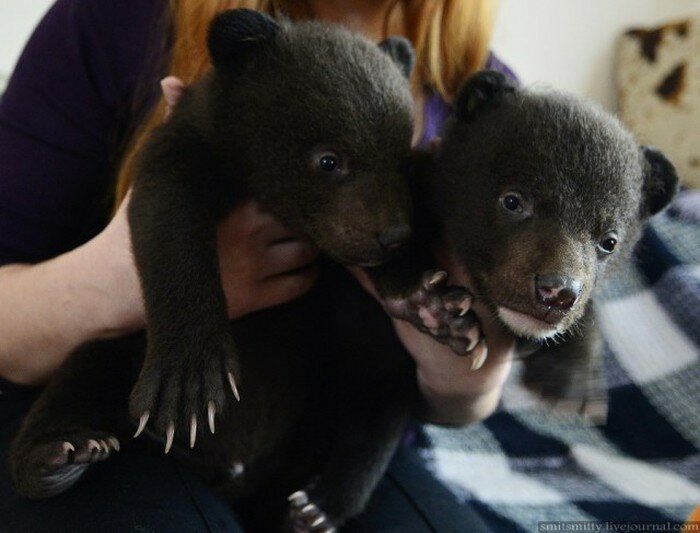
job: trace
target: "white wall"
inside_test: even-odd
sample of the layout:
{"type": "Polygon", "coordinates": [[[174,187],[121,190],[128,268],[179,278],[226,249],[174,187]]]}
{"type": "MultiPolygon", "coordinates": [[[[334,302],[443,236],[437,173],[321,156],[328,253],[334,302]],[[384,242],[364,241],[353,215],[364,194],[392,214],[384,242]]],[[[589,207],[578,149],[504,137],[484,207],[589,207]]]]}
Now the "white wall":
{"type": "MultiPolygon", "coordinates": [[[[500,8],[493,47],[516,71],[526,83],[542,81],[557,87],[593,97],[612,109],[614,101],[613,85],[614,47],[617,36],[632,25],[650,25],[694,13],[700,14],[700,0],[500,0],[500,8]]],[[[53,0],[0,0],[0,84],[2,75],[10,72],[20,52],[25,40],[40,17],[51,4],[53,0]]]]}
{"type": "MultiPolygon", "coordinates": [[[[0,91],[3,87],[5,77],[10,73],[29,35],[43,14],[53,2],[53,0],[0,0],[0,91]]],[[[94,0],[98,1],[111,1],[109,0],[94,0]]]]}
{"type": "Polygon", "coordinates": [[[694,13],[700,16],[700,0],[501,0],[493,45],[494,50],[528,83],[543,81],[557,87],[595,98],[610,109],[614,108],[613,76],[616,38],[629,27],[637,25],[653,25],[694,13]]]}

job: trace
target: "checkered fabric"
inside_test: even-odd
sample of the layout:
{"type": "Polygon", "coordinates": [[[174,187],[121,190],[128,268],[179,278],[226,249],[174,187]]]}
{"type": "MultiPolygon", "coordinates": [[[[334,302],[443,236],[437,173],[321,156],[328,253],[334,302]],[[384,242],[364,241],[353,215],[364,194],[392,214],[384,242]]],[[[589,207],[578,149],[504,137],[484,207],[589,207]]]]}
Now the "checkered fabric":
{"type": "Polygon", "coordinates": [[[625,521],[682,522],[700,502],[700,211],[700,193],[685,193],[672,208],[654,218],[645,230],[634,262],[621,267],[604,287],[597,301],[599,321],[605,336],[605,360],[610,402],[607,425],[594,428],[570,416],[556,415],[542,405],[526,401],[516,385],[509,384],[500,410],[482,423],[457,430],[429,426],[424,429],[430,445],[422,451],[458,499],[477,508],[495,531],[537,531],[539,521],[625,521]]]}

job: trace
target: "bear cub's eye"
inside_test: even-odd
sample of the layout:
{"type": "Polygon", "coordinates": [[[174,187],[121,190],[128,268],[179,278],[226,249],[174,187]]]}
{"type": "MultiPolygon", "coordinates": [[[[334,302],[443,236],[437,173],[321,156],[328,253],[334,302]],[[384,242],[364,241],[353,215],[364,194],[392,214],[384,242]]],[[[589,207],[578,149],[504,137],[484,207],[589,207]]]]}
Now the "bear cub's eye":
{"type": "Polygon", "coordinates": [[[338,168],[339,162],[338,158],[335,154],[331,153],[326,153],[320,157],[318,163],[320,168],[324,171],[329,172],[333,172],[338,168]]]}
{"type": "Polygon", "coordinates": [[[514,217],[517,220],[523,220],[532,215],[533,211],[532,206],[525,200],[521,194],[513,191],[508,191],[499,198],[499,204],[509,215],[514,217]]]}
{"type": "Polygon", "coordinates": [[[522,212],[523,208],[520,199],[514,195],[510,194],[503,197],[502,201],[502,205],[508,210],[514,212],[522,212]]]}
{"type": "Polygon", "coordinates": [[[614,252],[618,244],[618,240],[615,234],[610,233],[605,235],[601,240],[598,245],[599,250],[606,254],[610,254],[614,252]]]}

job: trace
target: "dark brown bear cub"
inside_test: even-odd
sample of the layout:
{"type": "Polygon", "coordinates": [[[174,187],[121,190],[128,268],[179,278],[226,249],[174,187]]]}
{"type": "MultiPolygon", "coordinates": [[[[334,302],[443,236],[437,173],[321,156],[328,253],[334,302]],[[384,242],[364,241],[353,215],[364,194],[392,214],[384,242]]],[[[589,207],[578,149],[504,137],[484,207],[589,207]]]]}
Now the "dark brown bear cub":
{"type": "Polygon", "coordinates": [[[214,242],[216,225],[237,201],[252,196],[291,229],[309,240],[330,257],[344,263],[371,265],[382,263],[410,234],[410,200],[406,177],[412,131],[412,101],[407,78],[412,59],[411,47],[404,39],[390,38],[378,47],[363,37],[319,23],[280,24],[255,11],[233,10],[214,19],[209,34],[209,48],[215,68],[186,92],[167,123],[155,133],[138,164],[129,213],[134,256],[143,287],[146,311],[148,343],[145,363],[130,398],[130,414],[144,426],[147,422],[172,443],[175,432],[191,432],[193,425],[216,416],[233,396],[239,397],[236,380],[242,379],[235,342],[227,319],[214,242]]]}
{"type": "MultiPolygon", "coordinates": [[[[92,463],[105,459],[130,440],[135,428],[163,440],[161,450],[197,448],[186,457],[233,500],[242,501],[253,525],[263,531],[281,529],[287,519],[288,495],[328,471],[327,486],[336,491],[355,482],[344,482],[345,472],[326,465],[333,445],[323,446],[324,433],[313,439],[315,423],[330,424],[312,405],[313,392],[322,388],[320,364],[331,352],[321,346],[316,296],[230,324],[227,319],[215,245],[215,227],[237,202],[252,198],[331,258],[344,263],[375,265],[382,263],[410,236],[411,198],[406,178],[413,126],[413,103],[408,81],[413,53],[406,39],[390,38],[378,45],[340,28],[316,23],[277,22],[255,11],[235,10],[220,14],[211,25],[208,44],[214,68],[188,89],[167,122],[155,132],[138,160],[129,212],[134,254],[144,293],[147,321],[147,343],[141,335],[87,346],[78,351],[57,374],[28,415],[13,445],[11,470],[19,492],[33,498],[51,497],[70,488],[92,463]],[[229,480],[232,465],[245,464],[245,476],[229,480]],[[301,444],[311,438],[315,447],[311,453],[301,444]]],[[[334,517],[341,521],[361,507],[374,482],[361,473],[361,489],[339,507],[334,517]]],[[[306,516],[301,521],[317,522],[318,516],[306,516]]]]}
{"type": "MultiPolygon", "coordinates": [[[[590,300],[608,271],[635,247],[644,220],[668,204],[677,190],[678,180],[672,165],[656,150],[639,146],[620,122],[595,105],[561,93],[517,88],[500,73],[486,71],[473,76],[455,100],[453,117],[434,157],[426,155],[420,172],[423,204],[416,207],[423,215],[421,242],[442,242],[474,281],[474,297],[486,302],[501,323],[518,337],[535,342],[534,351],[525,361],[525,383],[545,396],[572,406],[596,420],[603,417],[606,403],[600,369],[601,347],[590,300]]],[[[443,342],[455,346],[454,317],[426,306],[432,292],[444,290],[445,276],[440,276],[403,299],[388,297],[387,306],[397,317],[408,319],[443,342]],[[432,324],[424,323],[432,311],[432,324]]],[[[396,281],[401,260],[380,269],[382,280],[396,281]]],[[[425,263],[414,267],[411,276],[405,260],[402,278],[419,280],[425,263]]]]}

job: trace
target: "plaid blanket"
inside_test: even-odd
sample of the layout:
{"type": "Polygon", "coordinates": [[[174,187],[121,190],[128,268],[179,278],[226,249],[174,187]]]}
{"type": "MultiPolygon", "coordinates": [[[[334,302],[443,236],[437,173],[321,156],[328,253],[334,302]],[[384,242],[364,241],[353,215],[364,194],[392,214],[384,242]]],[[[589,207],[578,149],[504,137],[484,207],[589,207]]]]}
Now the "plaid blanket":
{"type": "Polygon", "coordinates": [[[671,208],[651,221],[645,231],[634,262],[621,267],[603,289],[597,301],[599,321],[605,336],[605,362],[610,401],[608,423],[601,427],[587,426],[582,420],[555,414],[527,397],[516,383],[508,384],[500,410],[484,422],[458,430],[429,426],[424,429],[430,445],[423,449],[437,476],[445,481],[457,498],[479,510],[496,531],[537,531],[540,521],[608,521],[683,522],[700,502],[700,296],[700,193],[684,193],[671,208]]]}

